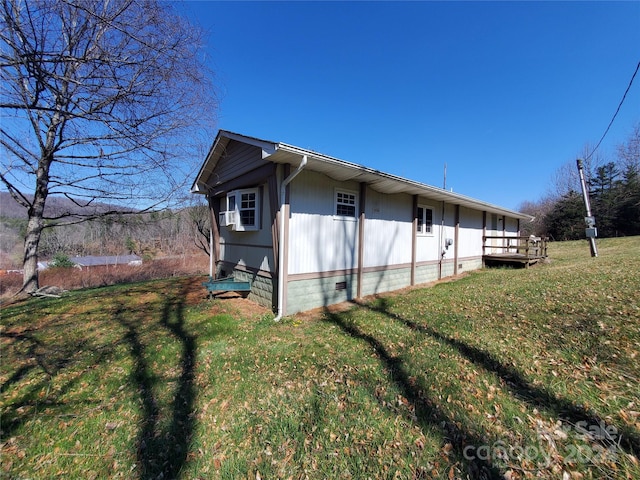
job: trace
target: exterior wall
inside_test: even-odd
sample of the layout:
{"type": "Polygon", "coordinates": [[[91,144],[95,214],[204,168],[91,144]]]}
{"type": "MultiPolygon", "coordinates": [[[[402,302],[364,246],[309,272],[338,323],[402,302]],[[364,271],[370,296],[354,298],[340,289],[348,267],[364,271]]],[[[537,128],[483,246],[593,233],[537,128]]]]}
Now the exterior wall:
{"type": "MultiPolygon", "coordinates": [[[[237,280],[252,281],[252,289],[248,298],[271,309],[274,304],[274,285],[277,280],[275,276],[276,266],[274,265],[268,187],[265,183],[260,189],[260,210],[261,228],[256,231],[234,231],[227,227],[220,227],[220,255],[221,261],[218,267],[218,273],[223,270],[226,275],[233,275],[237,280]]],[[[218,198],[221,202],[226,201],[226,196],[218,198]]]]}
{"type": "MultiPolygon", "coordinates": [[[[435,229],[439,236],[439,251],[442,256],[442,277],[453,275],[454,267],[453,263],[455,252],[455,206],[447,204],[445,204],[444,213],[444,222],[435,229]],[[454,243],[447,247],[445,243],[449,240],[454,243]]],[[[440,217],[441,220],[441,213],[439,213],[440,217]]]]}
{"type": "MultiPolygon", "coordinates": [[[[486,236],[502,236],[502,217],[495,214],[487,213],[486,236]]],[[[487,246],[494,245],[501,245],[501,239],[489,239],[487,242],[487,246]]],[[[502,253],[502,250],[498,248],[493,249],[491,248],[487,248],[484,253],[487,254],[502,253]]]]}
{"type": "Polygon", "coordinates": [[[439,274],[439,266],[437,261],[431,261],[427,262],[419,262],[416,267],[415,280],[417,284],[432,282],[438,280],[439,274]]]}
{"type": "Polygon", "coordinates": [[[457,273],[482,268],[483,242],[483,212],[462,207],[460,207],[459,218],[458,245],[458,255],[457,264],[453,264],[456,268],[457,273]]]}
{"type": "Polygon", "coordinates": [[[413,217],[412,196],[404,194],[385,195],[368,188],[366,193],[365,210],[363,268],[408,264],[411,262],[412,228],[413,217]]]}
{"type": "MultiPolygon", "coordinates": [[[[436,202],[431,200],[419,198],[418,201],[419,205],[433,209],[433,218],[432,233],[428,234],[418,234],[416,240],[416,260],[419,266],[426,262],[438,262],[440,255],[441,242],[444,236],[441,236],[442,214],[442,202],[436,202]]],[[[418,277],[418,268],[416,271],[416,282],[419,282],[418,277]]],[[[436,278],[437,280],[437,271],[436,278]]]]}
{"type": "Polygon", "coordinates": [[[244,173],[250,171],[267,163],[262,157],[262,150],[258,147],[231,140],[225,149],[225,153],[216,164],[214,178],[214,183],[223,183],[240,176],[244,173]]]}
{"type": "Polygon", "coordinates": [[[460,223],[458,238],[458,255],[459,259],[463,258],[476,257],[481,261],[483,240],[483,215],[481,211],[472,210],[461,206],[459,219],[460,223]]]}
{"type": "MultiPolygon", "coordinates": [[[[235,231],[227,227],[220,227],[220,237],[221,258],[224,262],[229,263],[247,268],[270,272],[274,271],[272,239],[269,209],[268,188],[266,184],[261,187],[260,210],[261,228],[256,231],[235,231]]],[[[221,196],[220,201],[224,202],[225,198],[221,196]]]]}
{"type": "Polygon", "coordinates": [[[240,281],[251,281],[251,291],[247,298],[265,307],[272,309],[274,304],[273,300],[274,290],[273,286],[277,282],[276,278],[263,272],[258,272],[258,273],[245,270],[240,267],[236,267],[232,272],[228,272],[229,274],[233,273],[234,277],[240,281]]]}
{"type": "Polygon", "coordinates": [[[289,227],[289,251],[288,274],[291,275],[352,269],[357,267],[358,259],[358,223],[356,219],[345,219],[334,216],[335,188],[358,193],[359,185],[354,182],[338,182],[318,173],[303,170],[290,185],[290,201],[291,209],[289,227]]]}
{"type": "Polygon", "coordinates": [[[385,268],[366,269],[362,277],[362,295],[364,296],[396,290],[409,286],[411,283],[411,267],[409,263],[402,265],[391,265],[385,268]]]}
{"type": "Polygon", "coordinates": [[[517,236],[518,234],[518,220],[516,219],[507,217],[505,222],[506,228],[505,228],[507,237],[508,236],[517,236]]]}
{"type": "MultiPolygon", "coordinates": [[[[292,314],[301,311],[334,304],[355,299],[358,285],[356,270],[327,272],[320,274],[289,276],[287,304],[286,309],[287,314],[292,314]],[[344,282],[344,289],[337,286],[344,282]]],[[[396,290],[408,286],[410,282],[410,266],[393,266],[386,268],[369,269],[363,273],[362,287],[363,295],[368,295],[396,290]]]]}
{"type": "Polygon", "coordinates": [[[356,297],[357,285],[357,279],[355,269],[350,271],[330,272],[323,274],[290,276],[287,286],[287,298],[285,310],[286,314],[291,314],[301,311],[351,300],[356,297]],[[336,283],[345,282],[345,289],[336,289],[336,283]]]}
{"type": "MultiPolygon", "coordinates": [[[[355,299],[359,290],[363,296],[400,289],[411,284],[413,231],[413,196],[406,194],[385,195],[367,187],[364,200],[365,212],[363,256],[360,290],[358,285],[359,221],[356,217],[347,219],[334,215],[336,189],[357,194],[356,213],[360,208],[360,184],[356,182],[339,182],[317,172],[303,170],[290,185],[290,213],[288,233],[287,285],[285,315],[355,299]]],[[[418,204],[433,209],[432,233],[416,236],[415,284],[426,283],[461,272],[482,268],[483,212],[460,207],[457,243],[445,248],[446,239],[456,239],[456,206],[448,204],[444,204],[419,197],[418,204]]],[[[261,229],[257,231],[236,232],[224,227],[220,227],[221,269],[239,279],[253,281],[249,298],[270,308],[276,305],[276,268],[274,264],[268,184],[261,185],[260,211],[261,229]]],[[[487,235],[516,235],[517,220],[495,216],[492,231],[491,214],[487,214],[487,235]]],[[[260,149],[238,145],[236,153],[246,159],[245,166],[255,168],[260,149]]],[[[221,159],[220,169],[227,168],[221,159]]],[[[230,153],[234,144],[230,142],[230,153]]]]}
{"type": "MultiPolygon", "coordinates": [[[[355,299],[358,291],[358,220],[337,218],[334,214],[336,188],[356,193],[360,204],[360,185],[355,182],[339,182],[316,172],[304,171],[291,184],[291,211],[289,227],[289,253],[286,314],[355,299]]],[[[367,187],[366,192],[361,294],[365,296],[404,288],[411,284],[413,217],[413,196],[405,194],[385,195],[367,187]]],[[[461,207],[459,211],[457,258],[455,244],[445,248],[445,240],[456,238],[456,206],[442,203],[419,197],[418,204],[434,209],[432,234],[417,235],[416,242],[415,284],[426,283],[464,271],[474,270],[482,267],[483,212],[461,207]]],[[[496,230],[502,235],[502,217],[496,217],[496,230]]],[[[506,226],[518,225],[515,219],[506,226]]]]}

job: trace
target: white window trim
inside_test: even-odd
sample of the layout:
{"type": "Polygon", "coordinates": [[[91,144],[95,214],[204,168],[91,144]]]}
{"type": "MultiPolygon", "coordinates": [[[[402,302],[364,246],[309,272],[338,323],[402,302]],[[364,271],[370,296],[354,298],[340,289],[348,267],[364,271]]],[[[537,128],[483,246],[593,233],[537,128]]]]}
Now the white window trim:
{"type": "Polygon", "coordinates": [[[359,212],[359,197],[357,191],[350,190],[342,188],[334,188],[333,203],[332,207],[333,209],[333,219],[340,221],[352,221],[354,222],[358,220],[359,212]],[[337,214],[338,198],[338,193],[346,194],[354,196],[354,205],[355,209],[353,217],[349,216],[339,215],[337,214]]]}
{"type": "Polygon", "coordinates": [[[417,236],[423,236],[427,237],[434,236],[435,214],[435,208],[431,205],[422,204],[418,204],[418,208],[423,208],[422,229],[417,229],[417,236]],[[429,232],[423,231],[426,223],[426,214],[423,213],[427,210],[431,210],[431,231],[429,232]]]}
{"type": "MultiPolygon", "coordinates": [[[[236,220],[234,230],[242,232],[245,231],[257,231],[261,229],[261,215],[260,188],[252,188],[250,189],[245,189],[235,190],[228,192],[225,199],[227,212],[229,209],[229,197],[235,197],[235,214],[236,220]],[[255,215],[255,225],[243,225],[241,222],[241,202],[242,194],[246,194],[249,193],[255,193],[255,207],[253,208],[255,215]]],[[[247,211],[251,209],[243,209],[247,211]]]]}

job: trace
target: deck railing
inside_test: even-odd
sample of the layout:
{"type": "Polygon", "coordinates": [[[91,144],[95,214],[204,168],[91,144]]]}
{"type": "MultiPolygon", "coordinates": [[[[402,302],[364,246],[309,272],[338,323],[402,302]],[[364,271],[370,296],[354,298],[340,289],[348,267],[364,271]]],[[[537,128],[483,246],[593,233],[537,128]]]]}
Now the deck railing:
{"type": "Polygon", "coordinates": [[[514,255],[523,256],[527,258],[547,258],[547,252],[548,237],[522,236],[483,236],[483,255],[514,255]],[[490,240],[490,244],[486,243],[490,240]]]}

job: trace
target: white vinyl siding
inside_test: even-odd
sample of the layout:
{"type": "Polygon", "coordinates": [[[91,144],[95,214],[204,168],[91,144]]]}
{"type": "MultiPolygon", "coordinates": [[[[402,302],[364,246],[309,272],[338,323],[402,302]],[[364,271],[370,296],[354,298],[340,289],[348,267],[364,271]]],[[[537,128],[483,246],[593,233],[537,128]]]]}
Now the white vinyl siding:
{"type": "MultiPolygon", "coordinates": [[[[354,182],[339,182],[319,173],[303,170],[290,185],[291,189],[290,203],[291,207],[289,229],[289,274],[297,274],[352,269],[357,267],[358,220],[353,217],[336,216],[336,190],[353,194],[358,191],[358,184],[354,182]]],[[[356,213],[358,208],[356,196],[356,213]]]]}
{"type": "Polygon", "coordinates": [[[365,209],[363,268],[390,266],[391,265],[409,264],[411,260],[412,230],[412,196],[404,194],[383,194],[370,188],[366,192],[365,209]]]}
{"type": "Polygon", "coordinates": [[[477,210],[472,210],[461,206],[460,211],[460,226],[458,238],[458,257],[463,258],[480,257],[482,253],[482,212],[477,210]]]}

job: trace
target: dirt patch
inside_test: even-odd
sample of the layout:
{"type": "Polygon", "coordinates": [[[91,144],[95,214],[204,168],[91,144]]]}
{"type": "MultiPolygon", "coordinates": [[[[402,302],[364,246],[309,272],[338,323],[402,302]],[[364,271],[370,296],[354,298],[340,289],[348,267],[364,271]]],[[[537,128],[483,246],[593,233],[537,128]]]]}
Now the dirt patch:
{"type": "Polygon", "coordinates": [[[211,312],[215,314],[222,313],[230,313],[245,318],[251,318],[260,317],[271,312],[269,308],[260,305],[246,298],[242,294],[235,292],[222,292],[214,296],[210,299],[206,288],[202,286],[202,282],[206,280],[206,277],[199,276],[188,279],[184,289],[186,295],[185,304],[194,305],[207,302],[211,305],[211,312]]]}

